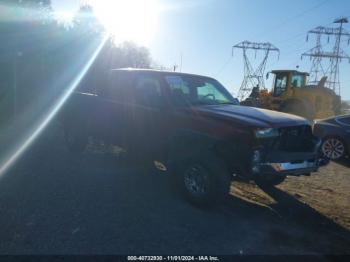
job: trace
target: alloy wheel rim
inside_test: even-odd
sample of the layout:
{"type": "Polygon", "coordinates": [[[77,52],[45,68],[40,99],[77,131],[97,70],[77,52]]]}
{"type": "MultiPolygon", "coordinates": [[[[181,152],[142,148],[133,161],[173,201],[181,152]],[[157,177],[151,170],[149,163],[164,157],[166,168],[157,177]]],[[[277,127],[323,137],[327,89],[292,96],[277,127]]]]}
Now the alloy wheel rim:
{"type": "Polygon", "coordinates": [[[322,151],[325,156],[333,160],[341,158],[344,154],[345,149],[343,143],[338,139],[334,138],[330,138],[325,141],[322,146],[322,151]]]}

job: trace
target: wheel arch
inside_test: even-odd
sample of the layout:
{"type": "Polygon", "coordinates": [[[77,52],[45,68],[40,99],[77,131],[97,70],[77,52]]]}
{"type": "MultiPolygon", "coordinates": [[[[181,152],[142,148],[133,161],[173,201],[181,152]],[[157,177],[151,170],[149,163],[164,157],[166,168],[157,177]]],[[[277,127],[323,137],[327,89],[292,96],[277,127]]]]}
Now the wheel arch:
{"type": "Polygon", "coordinates": [[[166,164],[173,168],[178,163],[187,159],[195,155],[201,154],[206,151],[214,154],[225,162],[232,172],[236,169],[241,167],[242,163],[248,159],[250,154],[249,147],[243,137],[234,137],[230,140],[225,139],[212,136],[203,133],[191,131],[183,131],[176,134],[169,142],[166,148],[166,164]]]}

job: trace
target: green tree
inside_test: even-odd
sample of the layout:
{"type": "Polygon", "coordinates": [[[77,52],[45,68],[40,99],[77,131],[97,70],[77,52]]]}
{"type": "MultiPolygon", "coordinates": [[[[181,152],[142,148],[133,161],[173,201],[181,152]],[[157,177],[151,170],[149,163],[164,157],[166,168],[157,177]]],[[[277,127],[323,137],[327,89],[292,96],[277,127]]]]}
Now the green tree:
{"type": "MultiPolygon", "coordinates": [[[[50,0],[0,0],[0,10],[2,14],[0,26],[0,32],[2,39],[0,43],[0,121],[4,120],[4,116],[13,116],[15,107],[18,114],[30,120],[36,112],[45,112],[45,106],[50,105],[78,74],[85,65],[87,60],[96,49],[98,43],[102,41],[106,34],[103,27],[90,6],[84,5],[78,10],[72,22],[72,27],[66,27],[54,20],[53,12],[50,0]]],[[[127,42],[116,46],[111,36],[106,42],[90,70],[82,83],[101,82],[110,69],[124,67],[150,68],[151,58],[148,50],[133,43],[127,42]]]]}

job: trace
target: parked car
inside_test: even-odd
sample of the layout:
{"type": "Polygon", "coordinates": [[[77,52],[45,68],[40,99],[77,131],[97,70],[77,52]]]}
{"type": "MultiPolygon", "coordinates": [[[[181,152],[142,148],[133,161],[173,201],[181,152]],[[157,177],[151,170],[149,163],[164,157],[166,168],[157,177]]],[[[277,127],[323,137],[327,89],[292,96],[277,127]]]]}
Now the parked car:
{"type": "Polygon", "coordinates": [[[321,151],[326,157],[332,160],[336,160],[340,159],[344,157],[350,153],[350,114],[348,115],[343,115],[316,121],[315,122],[313,130],[315,135],[322,139],[321,151]]]}
{"type": "Polygon", "coordinates": [[[70,149],[76,152],[83,151],[91,137],[102,141],[106,144],[118,145],[131,155],[153,163],[157,169],[175,176],[178,186],[191,202],[201,205],[213,203],[227,196],[233,176],[270,186],[279,184],[289,175],[307,175],[318,170],[322,159],[319,153],[320,140],[312,134],[312,128],[307,120],[298,116],[250,107],[240,106],[235,98],[215,79],[203,76],[173,72],[133,69],[112,70],[104,83],[98,83],[93,94],[77,92],[70,97],[61,115],[67,143],[70,149]]]}

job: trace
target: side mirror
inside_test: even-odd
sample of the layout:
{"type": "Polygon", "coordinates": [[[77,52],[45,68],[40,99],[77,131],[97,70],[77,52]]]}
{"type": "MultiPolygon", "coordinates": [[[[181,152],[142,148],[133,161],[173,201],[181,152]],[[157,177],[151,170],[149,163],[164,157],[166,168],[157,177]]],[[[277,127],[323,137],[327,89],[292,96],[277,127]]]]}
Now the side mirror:
{"type": "Polygon", "coordinates": [[[269,71],[266,75],[266,80],[268,80],[270,72],[269,74],[269,71]]]}

